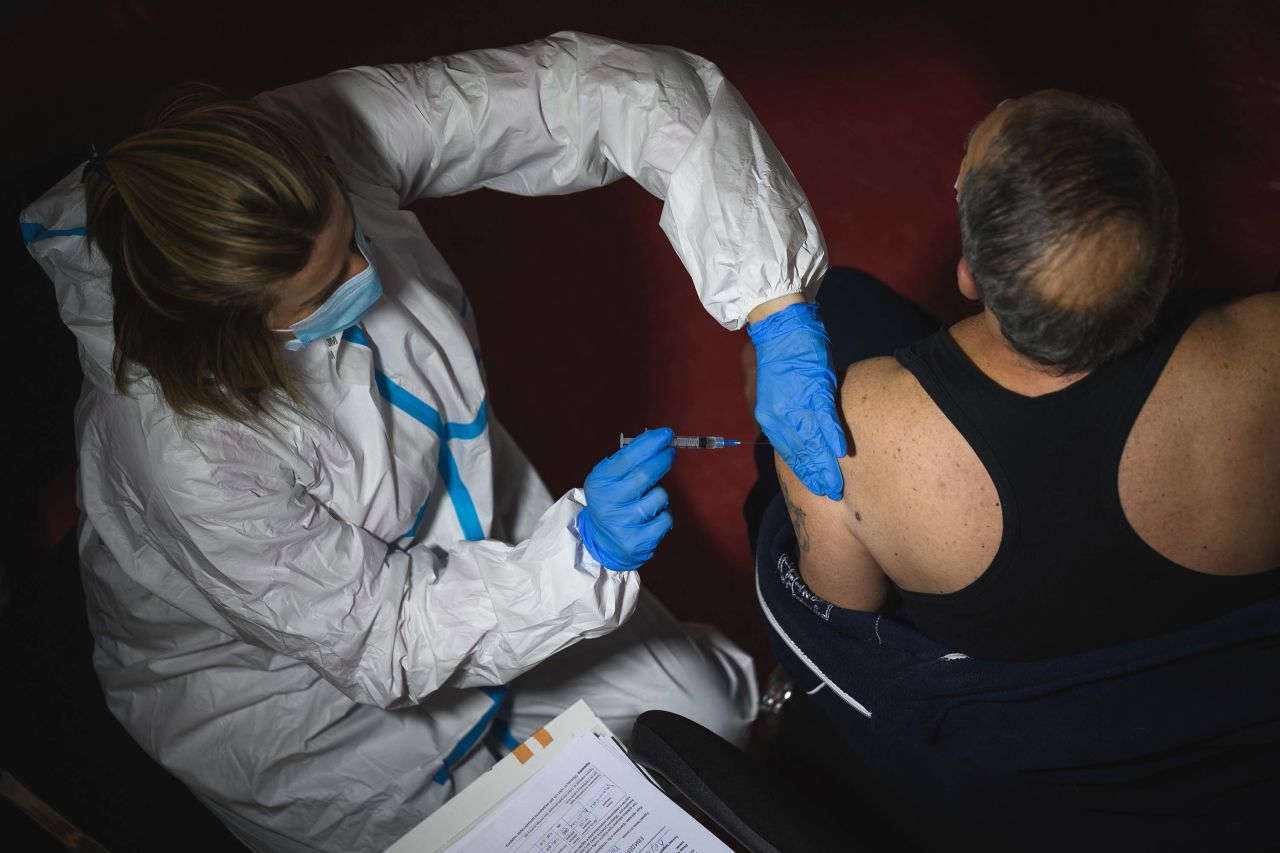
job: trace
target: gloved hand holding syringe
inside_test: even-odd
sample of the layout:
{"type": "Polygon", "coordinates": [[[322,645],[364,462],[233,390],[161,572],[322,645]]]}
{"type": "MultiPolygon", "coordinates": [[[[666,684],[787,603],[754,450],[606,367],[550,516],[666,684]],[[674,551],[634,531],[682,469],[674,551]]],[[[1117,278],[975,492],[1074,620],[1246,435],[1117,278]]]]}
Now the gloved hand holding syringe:
{"type": "Polygon", "coordinates": [[[674,463],[677,449],[718,449],[766,442],[743,442],[718,436],[678,436],[669,428],[647,430],[639,436],[630,437],[620,434],[620,450],[596,465],[586,479],[583,488],[586,504],[578,518],[578,530],[584,549],[607,570],[632,571],[644,565],[673,524],[666,491],[658,483],[674,463]]]}
{"type": "MultiPolygon", "coordinates": [[[[768,442],[747,442],[716,436],[687,436],[675,435],[669,443],[668,447],[679,449],[718,449],[741,446],[752,446],[762,444],[768,444],[768,442]]],[[[629,437],[624,434],[619,435],[619,447],[625,447],[633,441],[635,437],[629,437]]]]}

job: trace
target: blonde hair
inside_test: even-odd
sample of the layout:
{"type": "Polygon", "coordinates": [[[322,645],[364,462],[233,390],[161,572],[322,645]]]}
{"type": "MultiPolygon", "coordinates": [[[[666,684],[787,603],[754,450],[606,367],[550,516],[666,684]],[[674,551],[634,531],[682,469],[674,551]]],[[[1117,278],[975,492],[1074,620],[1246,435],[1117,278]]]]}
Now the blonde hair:
{"type": "Polygon", "coordinates": [[[88,235],[112,266],[115,344],[114,369],[117,388],[125,394],[139,367],[152,376],[173,412],[187,418],[224,417],[247,423],[261,419],[274,397],[298,398],[267,319],[276,302],[275,286],[307,265],[315,239],[331,215],[333,187],[342,187],[339,173],[307,127],[204,84],[186,84],[159,103],[147,120],[147,129],[116,144],[85,175],[88,235]]]}

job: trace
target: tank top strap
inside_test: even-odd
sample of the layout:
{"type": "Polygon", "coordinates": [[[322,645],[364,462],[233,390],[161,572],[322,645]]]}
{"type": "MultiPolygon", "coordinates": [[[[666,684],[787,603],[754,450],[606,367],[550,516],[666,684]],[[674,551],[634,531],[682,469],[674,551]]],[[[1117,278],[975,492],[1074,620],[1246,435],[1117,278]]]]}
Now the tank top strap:
{"type": "Polygon", "coordinates": [[[1146,545],[1129,523],[1124,514],[1119,492],[1119,469],[1124,450],[1136,421],[1187,330],[1204,309],[1223,300],[1224,294],[1217,291],[1187,291],[1171,295],[1146,336],[1146,342],[1138,348],[1140,356],[1132,367],[1132,382],[1118,408],[1116,425],[1111,431],[1100,463],[1104,476],[1101,485],[1101,504],[1112,529],[1128,541],[1129,547],[1158,555],[1146,545]]]}
{"type": "Polygon", "coordinates": [[[1131,370],[1133,377],[1128,396],[1123,405],[1119,422],[1122,426],[1112,437],[1112,448],[1115,452],[1115,461],[1118,467],[1120,454],[1132,427],[1186,331],[1204,308],[1220,300],[1220,294],[1213,292],[1193,292],[1171,294],[1156,320],[1144,336],[1143,342],[1126,357],[1133,356],[1131,370]]]}

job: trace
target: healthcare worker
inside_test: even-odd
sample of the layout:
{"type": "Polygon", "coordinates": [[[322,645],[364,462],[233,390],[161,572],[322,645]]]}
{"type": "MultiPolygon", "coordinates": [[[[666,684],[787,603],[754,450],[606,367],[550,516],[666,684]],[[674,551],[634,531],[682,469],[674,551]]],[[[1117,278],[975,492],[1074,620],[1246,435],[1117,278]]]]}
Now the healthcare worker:
{"type": "Polygon", "coordinates": [[[826,337],[805,300],[825,272],[825,248],[804,193],[742,99],[711,63],[685,52],[567,33],[519,47],[466,53],[417,64],[357,68],[239,102],[192,90],[166,104],[144,130],[74,171],[21,215],[29,248],[56,284],[62,315],[78,339],[86,381],[77,412],[81,555],[98,671],[113,713],[148,752],[185,783],[248,845],[259,850],[381,851],[492,764],[498,743],[510,747],[580,697],[624,737],[637,713],[659,706],[688,715],[742,743],[757,701],[750,660],[713,629],[679,624],[639,587],[638,572],[672,523],[658,481],[673,462],[669,430],[652,430],[596,467],[579,488],[555,501],[487,404],[476,329],[460,284],[406,207],[415,200],[487,187],[525,194],[569,193],[629,175],[665,201],[661,223],[713,317],[730,330],[751,321],[760,369],[761,424],[811,489],[838,497],[840,437],[826,337]]]}

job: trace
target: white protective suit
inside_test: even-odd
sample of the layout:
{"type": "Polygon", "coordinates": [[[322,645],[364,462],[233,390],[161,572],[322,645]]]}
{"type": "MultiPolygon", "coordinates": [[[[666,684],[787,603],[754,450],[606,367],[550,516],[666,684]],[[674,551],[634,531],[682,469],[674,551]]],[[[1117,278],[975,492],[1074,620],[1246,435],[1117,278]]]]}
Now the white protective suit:
{"type": "Polygon", "coordinates": [[[639,591],[639,574],[606,572],[584,551],[575,528],[584,497],[576,488],[554,503],[530,463],[488,409],[475,328],[460,284],[406,207],[415,200],[487,187],[529,195],[566,193],[630,176],[665,201],[661,222],[711,315],[728,329],[741,328],[751,308],[768,299],[815,288],[825,270],[825,248],[805,195],[742,99],[711,63],[685,52],[567,33],[515,48],[471,52],[415,64],[353,69],[258,96],[268,109],[293,112],[314,125],[344,173],[356,218],[369,238],[385,294],[356,329],[288,355],[310,411],[283,411],[280,425],[259,432],[234,422],[179,423],[145,376],[126,397],[113,389],[110,269],[84,238],[84,200],[78,168],[22,214],[28,247],[56,284],[61,314],[78,339],[86,382],[77,412],[81,554],[98,670],[112,711],[146,750],[183,781],[246,842],[258,850],[381,851],[494,762],[479,742],[498,719],[520,740],[580,696],[624,736],[637,712],[670,707],[741,741],[754,714],[756,695],[749,659],[712,630],[680,625],[639,591]]]}

